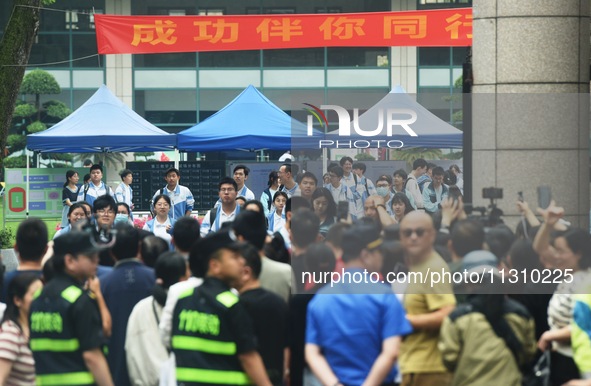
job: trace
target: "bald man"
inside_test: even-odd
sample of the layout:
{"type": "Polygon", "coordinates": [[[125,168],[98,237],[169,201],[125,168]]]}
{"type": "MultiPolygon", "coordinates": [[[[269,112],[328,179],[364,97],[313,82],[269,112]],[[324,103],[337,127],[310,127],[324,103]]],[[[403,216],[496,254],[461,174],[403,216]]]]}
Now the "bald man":
{"type": "Polygon", "coordinates": [[[405,293],[403,305],[407,313],[407,318],[413,327],[414,333],[406,337],[401,346],[400,369],[403,376],[401,386],[445,386],[451,384],[452,377],[443,364],[437,345],[439,338],[439,332],[442,322],[455,308],[456,301],[451,283],[431,283],[429,273],[436,272],[449,271],[447,264],[433,248],[436,236],[436,232],[431,217],[424,212],[414,211],[407,214],[400,223],[400,238],[409,267],[409,271],[417,273],[418,278],[421,273],[426,278],[423,285],[418,279],[409,282],[405,293]]]}

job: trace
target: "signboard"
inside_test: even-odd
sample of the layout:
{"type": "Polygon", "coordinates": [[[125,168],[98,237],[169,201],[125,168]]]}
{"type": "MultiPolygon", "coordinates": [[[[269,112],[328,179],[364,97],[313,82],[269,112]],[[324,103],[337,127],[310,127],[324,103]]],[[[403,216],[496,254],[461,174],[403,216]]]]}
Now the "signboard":
{"type": "MultiPolygon", "coordinates": [[[[53,217],[57,218],[61,218],[62,210],[63,206],[62,201],[62,195],[63,185],[66,179],[65,175],[67,171],[73,169],[59,168],[31,168],[29,171],[29,215],[34,217],[49,218],[53,217]]],[[[6,206],[5,211],[7,219],[25,219],[27,210],[26,177],[27,173],[25,168],[5,169],[6,181],[6,206]]],[[[87,169],[78,169],[81,182],[84,175],[87,169]]]]}
{"type": "MultiPolygon", "coordinates": [[[[174,162],[126,162],[126,168],[132,171],[133,179],[131,186],[133,193],[132,201],[134,205],[134,211],[150,211],[150,202],[155,192],[166,185],[165,176],[165,171],[174,166],[174,162]]],[[[182,179],[180,184],[183,184],[182,179]]]]}
{"type": "Polygon", "coordinates": [[[225,161],[181,161],[179,164],[179,170],[181,174],[181,185],[187,186],[193,194],[195,200],[194,209],[199,211],[202,214],[214,206],[219,197],[218,190],[218,185],[221,179],[226,176],[226,165],[225,161]]]}
{"type": "Polygon", "coordinates": [[[136,54],[159,53],[302,48],[323,47],[376,47],[399,46],[430,47],[471,46],[472,40],[472,8],[454,8],[453,9],[385,12],[329,14],[241,15],[200,16],[143,16],[95,15],[97,45],[99,54],[136,54]]]}

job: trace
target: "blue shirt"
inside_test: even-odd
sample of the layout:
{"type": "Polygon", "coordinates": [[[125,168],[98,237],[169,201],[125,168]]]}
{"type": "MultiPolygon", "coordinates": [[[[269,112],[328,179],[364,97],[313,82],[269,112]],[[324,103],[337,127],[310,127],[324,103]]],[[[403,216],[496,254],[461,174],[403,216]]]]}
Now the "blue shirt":
{"type": "MultiPolygon", "coordinates": [[[[382,344],[385,339],[412,333],[412,328],[405,316],[404,309],[389,287],[383,284],[360,284],[336,283],[332,288],[328,285],[322,288],[309,304],[308,309],[306,331],[306,342],[320,346],[328,363],[340,382],[349,385],[358,385],[362,384],[382,350],[382,344]]],[[[396,375],[396,370],[394,367],[382,382],[393,382],[396,375]]],[[[356,269],[347,269],[351,274],[363,271],[356,269]]]]}

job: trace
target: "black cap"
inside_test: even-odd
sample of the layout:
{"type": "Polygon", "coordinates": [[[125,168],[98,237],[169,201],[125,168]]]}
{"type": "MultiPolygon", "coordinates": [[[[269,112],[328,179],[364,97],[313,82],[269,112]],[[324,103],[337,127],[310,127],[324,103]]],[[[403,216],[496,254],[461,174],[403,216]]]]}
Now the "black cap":
{"type": "Polygon", "coordinates": [[[363,249],[367,249],[371,250],[380,246],[383,240],[380,235],[380,231],[376,226],[369,224],[356,224],[343,233],[343,239],[342,244],[343,252],[349,259],[357,257],[363,249]]]}
{"type": "Polygon", "coordinates": [[[66,233],[56,238],[53,247],[54,255],[59,256],[64,256],[67,254],[71,254],[75,256],[82,254],[91,255],[101,251],[105,248],[96,244],[92,238],[92,234],[86,232],[74,230],[66,233]]]}
{"type": "Polygon", "coordinates": [[[237,251],[240,249],[240,244],[237,242],[235,234],[231,231],[224,230],[212,233],[197,241],[195,247],[199,252],[201,259],[208,262],[212,255],[221,249],[227,249],[237,251]]]}

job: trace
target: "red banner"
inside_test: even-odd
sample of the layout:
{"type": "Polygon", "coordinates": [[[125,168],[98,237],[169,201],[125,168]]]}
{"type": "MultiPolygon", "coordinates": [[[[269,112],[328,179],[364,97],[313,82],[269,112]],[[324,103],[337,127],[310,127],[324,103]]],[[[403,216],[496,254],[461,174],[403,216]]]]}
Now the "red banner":
{"type": "Polygon", "coordinates": [[[228,16],[133,16],[95,15],[98,52],[102,54],[134,54],[212,51],[325,47],[416,46],[428,47],[443,46],[470,46],[472,39],[472,8],[457,8],[442,10],[341,14],[248,15],[228,16]]]}

